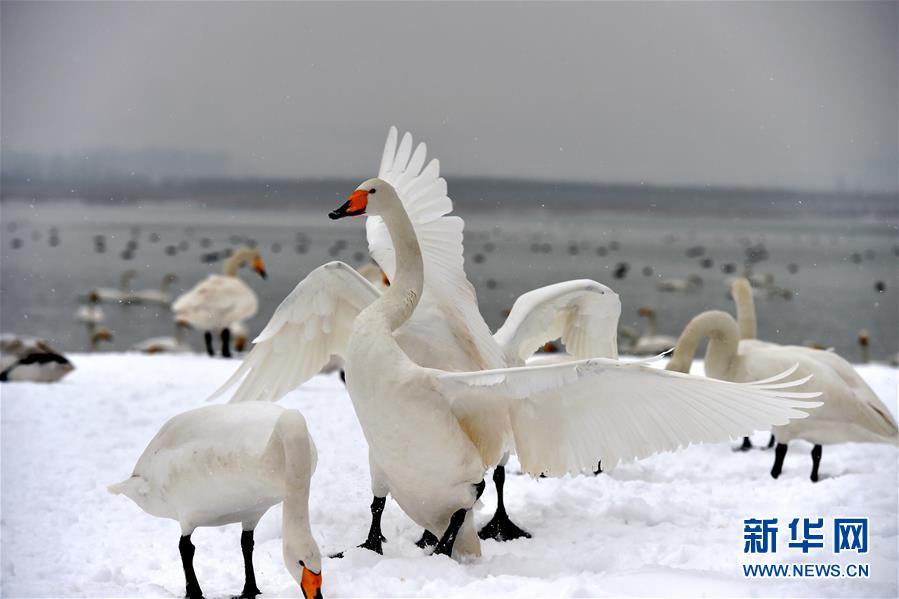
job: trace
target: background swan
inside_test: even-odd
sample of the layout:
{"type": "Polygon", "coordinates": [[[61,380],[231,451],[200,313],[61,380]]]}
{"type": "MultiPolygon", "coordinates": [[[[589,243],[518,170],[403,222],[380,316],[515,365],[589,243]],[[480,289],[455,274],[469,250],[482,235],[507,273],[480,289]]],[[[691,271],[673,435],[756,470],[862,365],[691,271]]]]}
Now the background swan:
{"type": "Polygon", "coordinates": [[[708,376],[727,381],[740,382],[759,379],[774,375],[793,364],[798,365],[797,375],[815,377],[800,389],[820,391],[822,406],[811,412],[809,418],[774,426],[773,433],[778,442],[772,476],[777,479],[781,472],[789,440],[802,439],[813,443],[811,481],[817,481],[823,444],[847,442],[870,442],[897,443],[897,426],[887,408],[847,362],[834,353],[800,346],[783,346],[751,339],[740,341],[738,324],[729,314],[719,311],[707,311],[693,318],[681,334],[667,370],[687,373],[698,346],[705,338],[709,339],[705,360],[705,371],[708,376]]]}
{"type": "Polygon", "coordinates": [[[20,381],[41,382],[57,382],[75,369],[64,354],[52,348],[46,340],[36,338],[3,333],[0,337],[0,382],[20,381]]]}
{"type": "Polygon", "coordinates": [[[470,511],[483,488],[484,470],[502,459],[512,433],[523,469],[533,474],[561,475],[570,472],[592,471],[599,459],[610,468],[620,462],[696,441],[722,440],[757,428],[762,422],[779,423],[806,415],[795,408],[817,405],[794,400],[812,395],[780,391],[783,383],[740,386],[606,359],[585,360],[552,366],[519,367],[455,373],[421,366],[412,361],[394,336],[414,313],[426,293],[424,253],[410,219],[392,185],[378,178],[364,182],[343,206],[331,213],[332,218],[370,213],[381,216],[396,249],[391,288],[381,296],[363,277],[341,263],[330,263],[312,272],[289,296],[257,339],[256,347],[226,387],[246,376],[237,394],[237,399],[266,399],[281,391],[263,383],[260,374],[267,366],[252,355],[273,357],[272,347],[292,346],[290,338],[307,340],[291,358],[290,380],[278,381],[290,389],[294,381],[311,377],[332,354],[345,355],[348,390],[369,446],[371,464],[405,513],[427,530],[442,532],[435,553],[480,553],[470,511]],[[328,307],[324,314],[340,315],[325,322],[316,305],[328,307]],[[509,427],[496,426],[497,419],[508,419],[509,427]]]}
{"type": "Polygon", "coordinates": [[[122,273],[120,277],[120,283],[118,288],[98,288],[92,289],[89,293],[91,301],[98,302],[121,303],[127,303],[132,292],[131,285],[131,281],[137,276],[138,272],[132,269],[122,273]]]}
{"type": "Polygon", "coordinates": [[[174,336],[162,336],[149,338],[137,343],[132,346],[133,350],[149,354],[164,353],[187,353],[192,352],[192,348],[183,338],[183,333],[186,325],[179,322],[174,322],[175,332],[174,336]]]}
{"type": "Polygon", "coordinates": [[[242,247],[224,262],[223,275],[211,274],[177,299],[172,305],[175,321],[191,325],[195,329],[203,331],[207,352],[210,356],[214,355],[212,340],[213,332],[220,332],[223,357],[231,357],[230,345],[231,337],[230,325],[237,321],[244,321],[254,316],[258,308],[258,301],[255,292],[237,276],[237,269],[248,262],[263,279],[267,276],[266,271],[258,250],[248,247],[242,247]]]}
{"type": "Polygon", "coordinates": [[[702,277],[696,274],[691,274],[684,278],[673,278],[660,281],[656,284],[656,290],[664,292],[690,292],[695,291],[702,287],[704,283],[702,277]]]}
{"type": "Polygon", "coordinates": [[[153,303],[163,305],[168,307],[172,300],[172,296],[170,290],[171,285],[178,280],[178,276],[172,273],[168,273],[163,276],[159,289],[147,289],[135,291],[128,296],[131,303],[153,303]]]}
{"type": "Polygon", "coordinates": [[[628,351],[637,355],[659,355],[669,350],[675,346],[677,339],[671,336],[658,334],[657,329],[657,315],[655,310],[649,307],[643,307],[638,310],[638,315],[646,319],[647,323],[643,334],[638,337],[628,351]]]}
{"type": "MultiPolygon", "coordinates": [[[[453,209],[436,159],[424,166],[427,146],[420,144],[412,152],[412,137],[407,133],[399,144],[396,127],[390,128],[379,170],[381,177],[403,191],[400,199],[420,243],[424,261],[424,289],[417,309],[395,334],[404,351],[420,365],[462,371],[523,364],[525,359],[547,340],[560,338],[575,357],[603,356],[617,357],[616,327],[620,312],[620,300],[610,289],[593,281],[571,281],[534,290],[517,299],[503,327],[492,336],[479,311],[476,294],[464,271],[462,236],[463,220],[447,214],[453,209]]],[[[363,267],[358,273],[341,262],[329,269],[335,279],[312,277],[324,287],[319,290],[300,286],[282,302],[271,321],[306,317],[304,302],[313,301],[315,318],[306,334],[285,337],[278,345],[255,350],[235,375],[236,379],[255,369],[254,382],[269,389],[263,398],[276,400],[314,373],[290,361],[313,348],[307,345],[337,325],[348,326],[361,308],[377,299],[396,274],[395,247],[383,220],[376,215],[367,218],[366,229],[370,252],[379,267],[363,267]],[[336,282],[350,276],[349,271],[371,282],[375,291],[354,299],[352,310],[335,303],[332,295],[343,291],[336,282]]],[[[498,498],[496,515],[480,533],[503,541],[529,535],[508,519],[503,503],[504,456],[494,477],[498,498]]],[[[372,470],[372,525],[364,547],[381,553],[380,517],[389,487],[377,470],[372,470]]],[[[326,348],[314,348],[315,363],[327,369],[343,369],[343,359],[326,348]]],[[[500,429],[511,448],[511,432],[507,418],[500,414],[490,425],[500,429]]],[[[436,543],[436,539],[425,534],[419,544],[436,543]]],[[[234,398],[249,397],[251,393],[240,393],[234,398]]]]}
{"type": "Polygon", "coordinates": [[[241,545],[245,569],[245,585],[240,598],[254,598],[258,593],[252,560],[253,532],[260,519],[270,507],[283,502],[283,556],[286,567],[299,584],[306,599],[321,598],[321,561],[319,548],[311,532],[308,510],[310,482],[316,463],[316,450],[302,414],[295,410],[287,410],[272,404],[249,403],[237,405],[208,406],[179,414],[164,424],[138,460],[130,478],[109,487],[110,493],[126,495],[148,514],[178,521],[181,527],[179,547],[186,580],[186,596],[191,599],[203,597],[193,566],[194,546],[189,538],[196,527],[242,523],[241,545]]]}

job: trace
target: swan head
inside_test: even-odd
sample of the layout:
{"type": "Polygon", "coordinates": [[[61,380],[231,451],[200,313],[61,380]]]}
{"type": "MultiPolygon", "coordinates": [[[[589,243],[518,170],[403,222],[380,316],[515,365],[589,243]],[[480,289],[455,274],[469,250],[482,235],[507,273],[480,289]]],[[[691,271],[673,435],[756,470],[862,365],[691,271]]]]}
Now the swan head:
{"type": "Polygon", "coordinates": [[[310,535],[306,542],[288,542],[285,537],[283,548],[283,553],[286,567],[293,578],[299,583],[305,599],[322,599],[321,589],[322,581],[321,557],[318,546],[310,535]]]}
{"type": "Polygon", "coordinates": [[[346,202],[338,208],[329,213],[329,218],[334,220],[350,216],[368,215],[379,215],[390,198],[396,198],[396,192],[390,184],[379,178],[372,178],[364,182],[351,194],[346,202]]]}

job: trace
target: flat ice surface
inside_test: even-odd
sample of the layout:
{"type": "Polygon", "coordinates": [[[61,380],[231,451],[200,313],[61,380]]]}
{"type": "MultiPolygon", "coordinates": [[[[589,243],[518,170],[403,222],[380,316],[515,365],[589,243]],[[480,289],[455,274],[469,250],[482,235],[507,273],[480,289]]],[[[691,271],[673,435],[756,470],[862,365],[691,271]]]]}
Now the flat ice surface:
{"type": "MultiPolygon", "coordinates": [[[[819,484],[809,482],[809,444],[792,443],[780,480],[771,480],[772,450],[735,453],[728,444],[698,446],[625,465],[603,475],[536,480],[519,474],[514,458],[507,469],[507,507],[514,520],[534,534],[531,540],[483,543],[483,557],[463,563],[427,555],[413,544],[422,532],[389,501],[382,524],[388,541],[384,557],[353,547],[362,541],[368,528],[370,495],[366,446],[344,387],[336,375],[316,377],[282,401],[304,412],[321,454],[310,497],[312,527],[324,555],[349,549],[344,560],[323,559],[324,596],[805,596],[897,596],[897,449],[886,445],[825,446],[819,484]],[[767,559],[772,563],[870,563],[870,579],[748,579],[743,577],[743,518],[779,518],[778,552],[767,559]],[[869,516],[870,552],[864,556],[833,555],[828,547],[807,554],[786,547],[789,520],[796,517],[827,518],[869,516]]],[[[140,453],[164,421],[179,412],[203,405],[204,398],[237,366],[237,362],[198,356],[74,355],[77,370],[58,385],[10,384],[2,385],[2,593],[4,597],[121,596],[183,597],[184,583],[177,545],[180,532],[177,522],[149,517],[125,497],[108,495],[106,485],[126,478],[140,453]]],[[[237,525],[195,531],[195,568],[207,599],[237,595],[244,583],[237,525]]],[[[255,561],[259,587],[270,597],[301,597],[300,588],[290,578],[281,560],[280,507],[270,510],[257,527],[255,561]]],[[[897,370],[870,364],[858,369],[891,408],[896,412],[897,370]]],[[[480,526],[491,517],[496,495],[489,481],[475,518],[480,526]]],[[[758,432],[753,441],[764,446],[768,433],[758,432]]]]}

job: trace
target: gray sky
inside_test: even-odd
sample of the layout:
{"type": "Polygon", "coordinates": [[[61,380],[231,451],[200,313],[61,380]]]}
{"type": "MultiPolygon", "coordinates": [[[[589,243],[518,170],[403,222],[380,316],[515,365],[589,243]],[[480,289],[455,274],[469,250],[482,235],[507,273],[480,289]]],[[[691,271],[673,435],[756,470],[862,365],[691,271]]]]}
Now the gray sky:
{"type": "Polygon", "coordinates": [[[98,148],[227,151],[233,175],[334,175],[366,177],[375,171],[387,126],[393,123],[425,140],[447,173],[599,181],[832,188],[839,178],[852,188],[897,189],[897,4],[893,2],[473,4],[449,3],[85,3],[2,3],[2,137],[4,150],[66,154],[98,148]]]}

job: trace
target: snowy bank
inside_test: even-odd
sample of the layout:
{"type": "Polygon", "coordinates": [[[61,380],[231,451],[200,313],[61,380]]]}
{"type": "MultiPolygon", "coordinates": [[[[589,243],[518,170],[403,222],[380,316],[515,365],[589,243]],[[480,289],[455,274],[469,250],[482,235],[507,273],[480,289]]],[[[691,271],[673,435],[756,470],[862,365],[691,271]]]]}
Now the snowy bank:
{"type": "MultiPolygon", "coordinates": [[[[513,459],[507,481],[507,506],[512,517],[534,537],[507,543],[483,542],[483,557],[464,564],[426,555],[413,544],[422,532],[389,500],[384,516],[385,557],[351,548],[342,560],[324,558],[324,596],[698,596],[897,596],[897,449],[875,445],[825,446],[819,484],[809,483],[809,444],[792,443],[780,480],[771,480],[772,451],[733,452],[727,444],[698,446],[622,466],[602,475],[537,480],[519,475],[513,459]],[[870,579],[748,579],[743,577],[743,518],[780,518],[780,550],[764,563],[857,563],[859,556],[785,550],[786,524],[795,517],[870,517],[870,579]]],[[[184,584],[178,550],[178,523],[149,517],[126,499],[107,494],[106,485],[126,477],[140,453],[164,421],[180,411],[200,406],[238,362],[197,356],[73,355],[77,370],[57,385],[16,383],[0,386],[2,417],[2,591],[4,597],[119,596],[183,596],[184,584]]],[[[360,544],[368,528],[370,498],[366,444],[341,381],[335,376],[317,376],[282,402],[304,412],[321,454],[312,489],[310,520],[324,555],[360,544]]],[[[231,597],[244,583],[237,524],[221,529],[197,529],[195,568],[208,599],[231,597]]],[[[262,519],[256,534],[256,571],[263,596],[301,597],[281,562],[280,507],[262,519]]],[[[896,413],[897,370],[871,364],[858,370],[896,413]]],[[[496,496],[490,483],[476,516],[481,525],[492,516],[496,496]]],[[[759,432],[753,441],[764,446],[768,434],[759,432]]]]}

